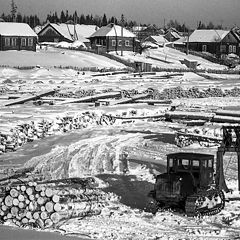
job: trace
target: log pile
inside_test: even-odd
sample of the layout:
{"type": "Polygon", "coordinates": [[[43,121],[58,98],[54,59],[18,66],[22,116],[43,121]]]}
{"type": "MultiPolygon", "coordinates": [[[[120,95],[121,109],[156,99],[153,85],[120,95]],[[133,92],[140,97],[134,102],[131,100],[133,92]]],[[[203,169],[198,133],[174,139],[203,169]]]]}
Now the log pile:
{"type": "Polygon", "coordinates": [[[231,89],[222,90],[221,88],[214,88],[200,89],[196,87],[193,87],[189,89],[183,89],[180,87],[174,87],[176,88],[171,88],[165,89],[161,92],[160,93],[157,89],[153,90],[153,99],[170,99],[189,98],[199,98],[218,97],[240,97],[240,89],[236,87],[231,89]]]}
{"type": "Polygon", "coordinates": [[[30,142],[35,140],[41,138],[52,135],[58,132],[65,132],[70,131],[74,129],[78,129],[85,128],[89,126],[96,125],[100,124],[100,119],[95,113],[89,112],[84,112],[77,115],[71,116],[64,116],[58,117],[53,120],[45,120],[45,119],[37,121],[32,121],[28,123],[19,124],[8,132],[0,132],[0,154],[11,151],[15,151],[19,147],[26,143],[26,142],[30,142]]]}
{"type": "Polygon", "coordinates": [[[83,97],[92,96],[96,94],[96,93],[95,89],[91,89],[83,90],[85,89],[80,89],[78,90],[73,92],[73,91],[64,92],[62,91],[57,92],[52,96],[56,97],[71,98],[79,98],[83,97]]]}
{"type": "Polygon", "coordinates": [[[211,129],[206,127],[200,128],[201,127],[196,128],[192,128],[182,129],[176,132],[175,141],[176,145],[179,147],[186,147],[194,143],[199,143],[200,146],[208,147],[217,146],[222,142],[222,137],[221,128],[217,128],[211,129]]]}
{"type": "Polygon", "coordinates": [[[102,209],[111,201],[115,201],[117,197],[110,193],[106,193],[97,188],[93,178],[73,178],[57,180],[41,181],[36,180],[34,181],[26,182],[18,178],[11,181],[11,184],[5,184],[1,182],[0,189],[0,221],[3,223],[10,222],[20,227],[34,227],[44,229],[57,227],[62,222],[74,218],[82,218],[88,216],[96,215],[100,214],[102,209]]]}

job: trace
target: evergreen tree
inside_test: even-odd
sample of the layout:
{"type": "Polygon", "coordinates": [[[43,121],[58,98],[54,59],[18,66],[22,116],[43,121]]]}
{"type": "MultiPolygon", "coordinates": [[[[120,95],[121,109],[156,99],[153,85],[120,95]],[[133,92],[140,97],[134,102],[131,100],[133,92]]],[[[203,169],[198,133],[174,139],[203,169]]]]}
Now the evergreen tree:
{"type": "Polygon", "coordinates": [[[104,26],[106,26],[108,22],[107,23],[107,18],[105,12],[102,19],[102,21],[101,25],[104,26]]]}
{"type": "Polygon", "coordinates": [[[79,22],[81,23],[79,24],[85,24],[86,22],[85,16],[82,14],[81,14],[79,22]]]}
{"type": "Polygon", "coordinates": [[[66,17],[64,12],[63,11],[62,9],[60,17],[60,21],[61,23],[65,23],[66,21],[66,17]]]}
{"type": "Polygon", "coordinates": [[[12,21],[15,22],[16,20],[17,6],[14,1],[15,0],[12,0],[11,3],[11,11],[12,21]]]}

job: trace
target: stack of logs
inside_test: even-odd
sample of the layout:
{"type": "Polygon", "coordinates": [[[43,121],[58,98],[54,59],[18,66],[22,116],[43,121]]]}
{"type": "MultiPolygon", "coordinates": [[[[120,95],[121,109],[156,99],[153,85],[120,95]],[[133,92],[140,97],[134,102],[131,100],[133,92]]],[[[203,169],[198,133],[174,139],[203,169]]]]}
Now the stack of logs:
{"type": "MultiPolygon", "coordinates": [[[[8,132],[0,132],[0,154],[11,151],[15,151],[19,147],[20,147],[27,142],[29,142],[52,135],[58,132],[67,132],[76,129],[83,129],[92,126],[105,125],[110,125],[114,124],[116,119],[110,115],[107,115],[103,113],[99,114],[92,112],[82,112],[74,115],[60,116],[53,120],[48,120],[44,119],[39,121],[32,121],[28,123],[19,124],[8,132]]],[[[130,111],[129,114],[132,116],[138,113],[135,111],[130,111]]],[[[128,113],[127,112],[122,112],[123,115],[128,113]]]]}
{"type": "Polygon", "coordinates": [[[98,215],[108,202],[115,198],[112,193],[106,193],[95,187],[94,178],[70,178],[68,179],[41,181],[31,181],[27,183],[21,180],[16,179],[10,184],[4,185],[0,185],[0,220],[2,223],[6,222],[10,222],[18,226],[28,226],[40,228],[42,229],[52,227],[56,227],[63,222],[71,218],[82,218],[87,216],[98,215]]]}
{"type": "Polygon", "coordinates": [[[176,88],[171,88],[165,89],[161,92],[157,91],[159,90],[154,89],[153,94],[153,99],[170,99],[189,98],[198,98],[217,97],[226,97],[224,96],[231,97],[239,97],[240,95],[240,89],[236,87],[231,89],[223,90],[220,88],[215,88],[201,89],[194,87],[187,89],[183,89],[180,87],[174,87],[176,88]]]}
{"type": "Polygon", "coordinates": [[[78,114],[80,115],[58,117],[54,120],[50,120],[32,121],[30,123],[26,123],[18,125],[8,133],[0,132],[0,154],[6,152],[11,151],[15,151],[19,147],[28,142],[47,136],[52,135],[57,132],[66,132],[75,129],[80,129],[85,128],[89,126],[101,124],[101,118],[94,113],[88,112],[83,113],[78,114]]]}
{"type": "Polygon", "coordinates": [[[56,92],[54,95],[54,97],[73,98],[80,98],[90,96],[94,96],[92,95],[96,94],[95,89],[83,90],[85,89],[80,89],[74,92],[71,91],[67,92],[56,92]]]}

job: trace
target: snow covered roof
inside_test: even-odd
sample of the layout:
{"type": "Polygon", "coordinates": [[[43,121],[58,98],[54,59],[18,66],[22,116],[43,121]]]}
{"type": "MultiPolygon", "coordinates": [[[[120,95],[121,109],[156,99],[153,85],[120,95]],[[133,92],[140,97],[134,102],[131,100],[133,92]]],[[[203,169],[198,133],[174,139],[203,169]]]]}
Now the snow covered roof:
{"type": "Polygon", "coordinates": [[[204,30],[200,29],[202,30],[196,30],[191,34],[189,38],[189,42],[218,42],[224,39],[227,34],[229,34],[230,31],[224,30],[220,30],[208,29],[204,30]]]}
{"type": "Polygon", "coordinates": [[[7,36],[22,36],[26,37],[29,36],[33,37],[37,37],[37,34],[33,31],[29,25],[25,23],[5,22],[0,22],[0,35],[7,36]]]}
{"type": "MultiPolygon", "coordinates": [[[[121,36],[122,34],[121,32],[122,28],[121,26],[113,24],[108,24],[110,25],[104,26],[102,27],[90,36],[89,38],[98,37],[104,37],[109,36],[113,37],[117,36],[121,36]]],[[[136,37],[136,35],[128,30],[124,28],[123,29],[123,37],[136,37]]]]}
{"type": "Polygon", "coordinates": [[[90,25],[76,24],[74,27],[74,24],[66,24],[64,23],[60,24],[52,23],[48,23],[39,33],[40,36],[46,30],[49,25],[53,27],[57,32],[67,39],[71,40],[70,41],[74,40],[74,31],[77,36],[77,39],[82,41],[86,42],[90,41],[87,38],[95,32],[98,27],[95,25],[90,25]]]}
{"type": "Polygon", "coordinates": [[[151,36],[152,40],[153,39],[158,43],[165,43],[169,41],[163,37],[165,36],[161,35],[156,35],[158,36],[151,36]]]}

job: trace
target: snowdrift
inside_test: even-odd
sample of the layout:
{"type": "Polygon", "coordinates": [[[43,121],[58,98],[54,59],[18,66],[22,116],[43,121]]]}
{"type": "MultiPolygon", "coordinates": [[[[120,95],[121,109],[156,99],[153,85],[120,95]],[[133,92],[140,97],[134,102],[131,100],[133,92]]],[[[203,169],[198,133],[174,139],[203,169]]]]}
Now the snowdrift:
{"type": "Polygon", "coordinates": [[[55,179],[73,177],[79,177],[99,174],[100,173],[106,173],[121,172],[121,163],[120,158],[124,151],[124,147],[135,144],[141,140],[140,136],[136,134],[128,134],[120,137],[108,136],[107,138],[106,136],[94,137],[90,139],[84,139],[67,147],[57,147],[48,154],[32,158],[29,162],[26,163],[25,167],[35,167],[35,170],[41,172],[47,176],[51,175],[51,179],[55,179]]]}

